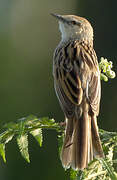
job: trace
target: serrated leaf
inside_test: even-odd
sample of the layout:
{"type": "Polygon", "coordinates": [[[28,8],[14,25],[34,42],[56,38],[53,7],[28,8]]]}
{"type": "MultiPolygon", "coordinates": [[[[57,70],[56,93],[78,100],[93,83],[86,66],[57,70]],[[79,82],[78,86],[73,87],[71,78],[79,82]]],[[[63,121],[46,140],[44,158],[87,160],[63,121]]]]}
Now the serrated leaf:
{"type": "Polygon", "coordinates": [[[29,163],[30,163],[29,155],[28,150],[28,135],[26,134],[20,134],[22,135],[18,135],[17,138],[17,143],[21,154],[25,160],[29,163]]]}
{"type": "Polygon", "coordinates": [[[14,136],[14,134],[9,135],[6,139],[5,144],[6,144],[10,141],[11,141],[14,136]]]}
{"type": "Polygon", "coordinates": [[[37,141],[41,148],[43,140],[42,132],[42,129],[41,128],[37,128],[39,129],[36,129],[30,132],[30,134],[34,135],[33,136],[37,141]]]}
{"type": "Polygon", "coordinates": [[[9,142],[11,139],[12,141],[13,135],[14,137],[14,132],[8,131],[10,130],[6,130],[0,134],[0,143],[3,144],[1,143],[5,144],[9,142]]]}
{"type": "Polygon", "coordinates": [[[5,144],[0,144],[0,154],[3,159],[3,160],[6,164],[5,151],[5,144]]]}

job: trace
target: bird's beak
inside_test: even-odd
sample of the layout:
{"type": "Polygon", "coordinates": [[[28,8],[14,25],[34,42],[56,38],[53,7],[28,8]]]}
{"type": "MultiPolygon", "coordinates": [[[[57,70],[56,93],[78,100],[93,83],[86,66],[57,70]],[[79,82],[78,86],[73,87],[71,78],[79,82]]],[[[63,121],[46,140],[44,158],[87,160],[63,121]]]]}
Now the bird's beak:
{"type": "Polygon", "coordinates": [[[64,16],[52,13],[50,14],[59,20],[60,21],[68,23],[67,22],[67,21],[65,17],[64,16]]]}

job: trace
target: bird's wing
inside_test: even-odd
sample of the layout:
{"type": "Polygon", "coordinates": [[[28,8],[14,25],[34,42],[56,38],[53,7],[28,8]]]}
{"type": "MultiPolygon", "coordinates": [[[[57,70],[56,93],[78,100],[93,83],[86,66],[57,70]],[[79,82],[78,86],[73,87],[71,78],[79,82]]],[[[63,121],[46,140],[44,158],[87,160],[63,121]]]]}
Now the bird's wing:
{"type": "Polygon", "coordinates": [[[98,105],[100,100],[98,96],[100,89],[98,88],[99,84],[98,76],[94,75],[97,73],[97,63],[97,59],[94,59],[95,55],[93,51],[95,50],[90,51],[86,45],[81,44],[74,42],[76,43],[70,43],[63,47],[56,50],[54,58],[54,67],[53,71],[55,82],[55,88],[61,105],[64,110],[65,114],[69,112],[66,112],[66,109],[70,111],[71,111],[71,106],[81,105],[83,97],[85,94],[86,96],[89,101],[89,103],[94,111],[98,111],[97,104],[98,101],[98,105]]]}
{"type": "Polygon", "coordinates": [[[101,91],[100,76],[100,73],[98,73],[98,75],[94,73],[92,73],[90,81],[88,83],[88,91],[87,96],[89,100],[89,102],[91,106],[92,111],[97,115],[99,114],[99,107],[100,103],[101,91]]]}
{"type": "Polygon", "coordinates": [[[97,58],[96,54],[93,48],[89,46],[88,48],[87,45],[83,44],[81,46],[81,53],[82,59],[85,65],[85,69],[84,67],[82,74],[87,74],[83,77],[82,78],[82,84],[83,86],[83,81],[86,82],[86,85],[84,85],[85,93],[86,91],[86,96],[88,100],[91,107],[91,109],[97,116],[99,113],[100,100],[101,94],[101,88],[100,77],[100,73],[97,58]]]}

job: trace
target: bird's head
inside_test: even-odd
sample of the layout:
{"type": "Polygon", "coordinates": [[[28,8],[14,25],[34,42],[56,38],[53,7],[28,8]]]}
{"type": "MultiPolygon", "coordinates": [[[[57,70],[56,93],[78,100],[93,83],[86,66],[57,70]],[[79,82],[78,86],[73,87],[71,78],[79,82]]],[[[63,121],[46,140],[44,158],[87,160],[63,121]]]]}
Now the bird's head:
{"type": "Polygon", "coordinates": [[[62,36],[62,41],[68,41],[69,39],[74,40],[72,39],[77,39],[82,41],[83,40],[90,42],[93,42],[93,29],[90,23],[84,18],[78,16],[72,15],[63,15],[51,14],[58,19],[59,23],[59,28],[61,32],[62,36]]]}

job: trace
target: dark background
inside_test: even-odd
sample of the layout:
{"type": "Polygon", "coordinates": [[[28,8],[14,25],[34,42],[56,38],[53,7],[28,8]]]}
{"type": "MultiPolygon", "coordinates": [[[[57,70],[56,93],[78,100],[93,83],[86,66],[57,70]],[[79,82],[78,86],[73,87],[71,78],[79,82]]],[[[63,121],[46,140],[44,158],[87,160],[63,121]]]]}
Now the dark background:
{"type": "MultiPolygon", "coordinates": [[[[59,121],[63,120],[63,114],[59,106],[57,98],[56,98],[53,86],[52,67],[52,62],[53,52],[60,39],[60,34],[58,30],[58,25],[56,21],[50,14],[52,12],[60,14],[73,14],[85,17],[90,21],[94,29],[94,47],[99,58],[102,56],[107,58],[113,61],[115,70],[116,72],[117,62],[116,64],[117,56],[117,1],[113,0],[70,0],[32,0],[21,0],[17,1],[13,0],[0,0],[0,121],[3,122],[15,121],[17,119],[31,114],[36,115],[39,117],[48,116],[59,121]]],[[[33,137],[29,136],[29,150],[31,162],[30,165],[24,161],[19,152],[15,139],[6,146],[7,163],[5,165],[0,158],[0,180],[24,180],[26,179],[31,180],[35,179],[44,180],[69,180],[61,165],[58,154],[58,149],[56,132],[52,131],[44,131],[44,140],[42,148],[39,148],[33,137]]],[[[109,131],[113,131],[117,129],[116,114],[117,116],[117,81],[116,78],[114,80],[110,80],[108,83],[102,82],[102,94],[100,115],[98,119],[99,127],[109,131]]]]}

